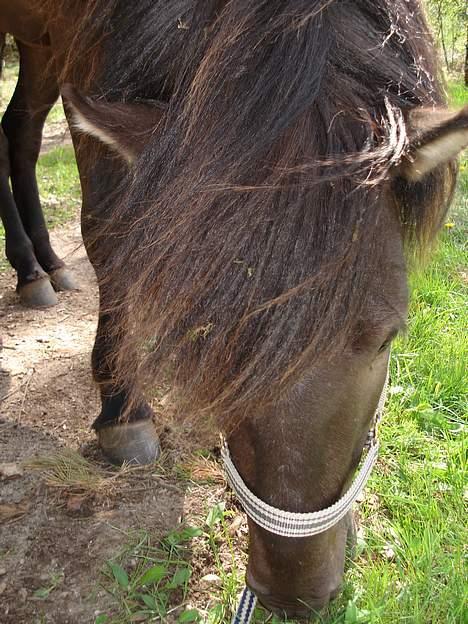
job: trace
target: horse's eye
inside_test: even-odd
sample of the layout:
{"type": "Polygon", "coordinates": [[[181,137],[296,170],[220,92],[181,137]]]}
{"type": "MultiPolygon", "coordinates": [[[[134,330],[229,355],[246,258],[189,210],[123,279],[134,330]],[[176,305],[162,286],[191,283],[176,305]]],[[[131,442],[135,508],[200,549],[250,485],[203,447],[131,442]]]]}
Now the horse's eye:
{"type": "Polygon", "coordinates": [[[378,352],[381,353],[387,350],[398,333],[398,330],[393,330],[391,333],[382,344],[380,347],[378,352]]]}
{"type": "Polygon", "coordinates": [[[379,349],[379,353],[381,353],[387,350],[391,343],[391,340],[387,339],[380,347],[379,349]]]}

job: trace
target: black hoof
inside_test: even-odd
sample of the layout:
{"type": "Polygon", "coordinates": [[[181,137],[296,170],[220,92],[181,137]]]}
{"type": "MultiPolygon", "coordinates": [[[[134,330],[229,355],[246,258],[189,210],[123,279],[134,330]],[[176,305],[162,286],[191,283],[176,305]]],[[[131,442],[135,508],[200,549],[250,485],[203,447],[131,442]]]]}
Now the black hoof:
{"type": "Polygon", "coordinates": [[[58,303],[58,299],[53,287],[48,277],[45,277],[18,287],[18,294],[21,302],[25,307],[36,308],[44,308],[53,306],[58,303]]]}
{"type": "Polygon", "coordinates": [[[68,291],[79,290],[78,285],[75,279],[70,271],[67,268],[63,267],[50,272],[49,276],[53,286],[57,291],[68,291]]]}
{"type": "Polygon", "coordinates": [[[132,423],[125,423],[103,427],[97,433],[99,445],[108,460],[112,463],[118,465],[125,463],[141,465],[145,465],[153,463],[159,458],[160,452],[159,439],[153,424],[151,420],[145,420],[132,423]]]}

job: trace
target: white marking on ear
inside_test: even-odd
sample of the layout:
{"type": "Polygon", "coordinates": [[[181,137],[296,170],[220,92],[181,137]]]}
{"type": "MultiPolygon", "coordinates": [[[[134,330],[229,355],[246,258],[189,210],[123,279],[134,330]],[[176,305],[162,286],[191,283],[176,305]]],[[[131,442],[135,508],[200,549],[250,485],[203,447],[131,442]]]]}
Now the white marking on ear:
{"type": "Polygon", "coordinates": [[[460,129],[440,137],[416,149],[409,162],[405,163],[404,170],[404,175],[410,182],[416,182],[420,180],[427,174],[441,164],[455,158],[462,150],[468,146],[468,129],[460,129]]]}
{"type": "Polygon", "coordinates": [[[116,141],[111,135],[107,133],[101,128],[92,124],[72,103],[71,105],[73,112],[73,126],[79,131],[99,139],[103,143],[115,151],[121,156],[125,158],[130,165],[134,162],[134,155],[128,151],[124,150],[123,146],[116,141]]]}

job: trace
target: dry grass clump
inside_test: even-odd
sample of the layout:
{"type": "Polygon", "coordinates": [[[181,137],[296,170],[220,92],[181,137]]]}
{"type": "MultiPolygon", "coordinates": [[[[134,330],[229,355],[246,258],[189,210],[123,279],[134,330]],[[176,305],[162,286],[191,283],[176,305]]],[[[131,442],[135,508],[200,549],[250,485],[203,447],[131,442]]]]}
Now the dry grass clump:
{"type": "Polygon", "coordinates": [[[225,485],[226,481],[222,467],[218,462],[208,457],[200,456],[191,456],[188,461],[181,464],[179,466],[183,474],[188,480],[193,481],[199,484],[214,484],[225,485]]]}
{"type": "Polygon", "coordinates": [[[105,469],[93,463],[75,451],[68,449],[63,449],[53,454],[36,457],[25,462],[25,468],[38,471],[42,474],[47,485],[56,488],[60,488],[75,494],[110,494],[115,487],[115,482],[136,468],[125,465],[116,470],[105,469]]]}

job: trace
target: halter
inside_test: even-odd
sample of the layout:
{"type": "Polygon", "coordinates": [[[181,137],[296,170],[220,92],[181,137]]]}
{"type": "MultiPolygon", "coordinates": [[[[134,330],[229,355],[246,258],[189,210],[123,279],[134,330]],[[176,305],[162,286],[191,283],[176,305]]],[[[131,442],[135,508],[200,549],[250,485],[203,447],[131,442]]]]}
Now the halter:
{"type": "MultiPolygon", "coordinates": [[[[336,502],[323,510],[307,513],[298,513],[285,511],[274,507],[266,503],[256,496],[247,486],[232,461],[227,443],[224,443],[221,452],[228,482],[241,503],[246,515],[262,528],[276,535],[292,538],[301,538],[310,537],[324,532],[337,524],[349,512],[365,486],[377,459],[379,450],[378,431],[378,425],[381,419],[386,398],[389,378],[389,368],[388,368],[385,382],[364,448],[367,452],[360,463],[360,467],[351,485],[344,495],[336,502]]],[[[247,586],[243,591],[237,611],[231,624],[250,624],[258,597],[247,586]]]]}

